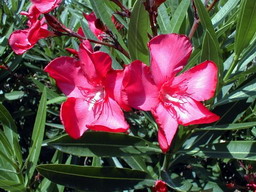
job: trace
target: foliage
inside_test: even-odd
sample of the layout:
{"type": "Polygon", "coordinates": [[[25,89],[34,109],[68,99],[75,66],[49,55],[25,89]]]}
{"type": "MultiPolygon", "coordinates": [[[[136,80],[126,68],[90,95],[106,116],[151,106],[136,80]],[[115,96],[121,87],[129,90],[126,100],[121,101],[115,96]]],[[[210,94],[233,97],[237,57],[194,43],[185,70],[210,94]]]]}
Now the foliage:
{"type": "MultiPolygon", "coordinates": [[[[194,48],[188,64],[184,71],[206,60],[213,60],[219,67],[219,80],[215,97],[204,104],[221,117],[219,121],[209,125],[180,126],[169,152],[162,154],[157,142],[157,126],[150,113],[136,110],[124,113],[131,129],[128,134],[87,131],[81,139],[75,140],[67,136],[59,119],[59,106],[66,98],[58,89],[54,81],[42,70],[50,61],[60,56],[71,55],[64,48],[78,49],[79,39],[65,35],[42,39],[31,49],[22,55],[16,55],[8,45],[8,38],[14,30],[26,28],[26,18],[18,13],[27,10],[31,3],[27,0],[0,1],[0,67],[0,112],[0,141],[1,145],[0,156],[0,188],[7,191],[70,191],[74,190],[93,191],[151,190],[156,180],[162,179],[167,184],[170,191],[236,191],[253,191],[255,167],[256,109],[255,97],[256,93],[256,40],[256,1],[248,0],[209,0],[206,5],[200,0],[167,0],[159,6],[156,20],[157,34],[175,33],[184,34],[190,37],[194,48]]],[[[88,13],[94,11],[96,15],[108,28],[130,58],[115,48],[101,45],[97,48],[109,54],[113,61],[112,68],[119,69],[137,59],[149,65],[149,54],[147,46],[150,36],[154,35],[149,14],[141,0],[122,0],[122,5],[130,11],[130,18],[114,14],[123,27],[119,31],[111,21],[111,15],[121,10],[114,1],[73,0],[62,2],[60,6],[50,13],[68,28],[76,32],[81,25],[88,38],[97,40],[83,16],[83,12],[88,13]]]]}

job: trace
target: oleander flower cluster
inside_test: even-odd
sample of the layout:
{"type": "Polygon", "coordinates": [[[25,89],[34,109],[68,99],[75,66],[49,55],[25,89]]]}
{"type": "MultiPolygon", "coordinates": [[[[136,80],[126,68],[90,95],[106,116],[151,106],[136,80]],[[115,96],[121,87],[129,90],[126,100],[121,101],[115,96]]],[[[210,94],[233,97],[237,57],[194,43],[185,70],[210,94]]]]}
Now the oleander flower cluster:
{"type": "MultiPolygon", "coordinates": [[[[211,61],[205,61],[184,72],[181,71],[187,64],[192,51],[192,45],[186,36],[178,34],[164,34],[152,38],[148,43],[148,48],[150,56],[150,67],[138,60],[133,61],[121,70],[114,70],[112,67],[112,59],[107,53],[100,51],[94,51],[90,42],[86,40],[80,40],[79,50],[68,49],[73,53],[73,57],[64,56],[56,58],[45,67],[45,71],[55,80],[57,85],[63,93],[67,96],[67,100],[61,105],[60,113],[60,117],[66,132],[75,139],[79,138],[88,130],[116,132],[128,132],[129,126],[124,116],[124,111],[130,111],[133,109],[151,112],[158,126],[158,141],[161,149],[165,153],[169,150],[179,125],[186,126],[196,124],[202,124],[211,123],[217,121],[220,117],[207,109],[202,102],[208,100],[214,96],[217,83],[218,70],[216,64],[211,61]]],[[[35,1],[31,0],[32,6],[28,12],[22,12],[22,14],[28,17],[28,28],[26,29],[13,32],[9,39],[10,46],[16,54],[22,54],[35,45],[40,39],[49,37],[54,35],[53,31],[49,31],[43,15],[46,14],[58,6],[62,2],[59,0],[35,1]]],[[[95,14],[84,14],[91,30],[99,40],[102,40],[107,30],[106,26],[98,24],[95,14]]],[[[83,37],[85,33],[80,33],[83,37]]]]}

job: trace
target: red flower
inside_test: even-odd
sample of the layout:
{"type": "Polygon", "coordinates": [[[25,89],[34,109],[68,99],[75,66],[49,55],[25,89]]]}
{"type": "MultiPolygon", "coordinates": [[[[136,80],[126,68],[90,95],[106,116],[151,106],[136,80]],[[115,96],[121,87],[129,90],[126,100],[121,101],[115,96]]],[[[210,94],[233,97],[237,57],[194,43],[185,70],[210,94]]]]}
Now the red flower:
{"type": "Polygon", "coordinates": [[[40,13],[36,7],[35,6],[31,6],[28,12],[21,12],[21,14],[27,16],[29,20],[28,20],[27,24],[29,28],[22,30],[17,30],[12,33],[9,38],[9,43],[11,47],[16,54],[22,54],[33,47],[40,39],[55,35],[52,32],[47,30],[47,24],[45,23],[45,19],[43,18],[40,20],[38,20],[40,13]]]}
{"type": "Polygon", "coordinates": [[[45,71],[49,73],[51,77],[55,79],[58,86],[68,98],[62,105],[60,115],[63,124],[67,133],[74,138],[78,138],[82,136],[84,132],[88,129],[99,131],[124,132],[130,127],[125,120],[121,107],[125,109],[130,109],[122,99],[121,96],[121,90],[123,75],[123,70],[114,70],[110,67],[112,62],[109,55],[103,52],[91,52],[85,47],[88,45],[81,45],[78,54],[80,60],[70,57],[59,57],[52,61],[46,66],[45,71]]]}
{"type": "Polygon", "coordinates": [[[210,123],[218,120],[220,117],[212,113],[200,102],[207,100],[214,96],[217,82],[217,67],[212,61],[206,61],[196,66],[180,75],[176,76],[186,64],[191,53],[192,47],[187,37],[176,34],[168,34],[166,35],[160,35],[152,39],[149,43],[149,48],[151,56],[151,66],[149,67],[139,61],[135,61],[129,65],[126,69],[124,80],[124,85],[130,106],[140,110],[151,111],[159,127],[158,134],[158,140],[163,153],[168,151],[174,136],[177,130],[178,124],[185,125],[210,123]]]}
{"type": "Polygon", "coordinates": [[[13,32],[9,38],[9,43],[11,47],[16,54],[22,54],[33,47],[38,41],[39,40],[53,35],[54,34],[46,29],[45,30],[45,25],[41,23],[43,22],[38,20],[29,28],[24,30],[18,30],[13,32]]]}
{"type": "Polygon", "coordinates": [[[36,6],[38,10],[42,13],[47,13],[51,11],[57,7],[59,6],[59,4],[63,1],[61,0],[31,0],[32,4],[36,6]]]}
{"type": "Polygon", "coordinates": [[[165,182],[161,180],[157,180],[155,184],[155,186],[154,186],[152,191],[155,192],[168,192],[168,190],[167,186],[165,182]]]}

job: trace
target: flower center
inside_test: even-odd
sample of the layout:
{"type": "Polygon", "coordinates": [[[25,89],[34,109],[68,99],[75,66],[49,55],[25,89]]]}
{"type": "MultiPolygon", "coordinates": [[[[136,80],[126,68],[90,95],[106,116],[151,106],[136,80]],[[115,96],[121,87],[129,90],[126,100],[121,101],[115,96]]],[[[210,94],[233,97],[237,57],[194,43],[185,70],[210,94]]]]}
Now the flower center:
{"type": "Polygon", "coordinates": [[[96,104],[101,102],[104,101],[106,95],[104,87],[100,86],[96,87],[92,88],[94,89],[80,88],[80,90],[82,94],[85,98],[86,101],[90,103],[89,104],[88,110],[91,111],[96,104]]]}
{"type": "Polygon", "coordinates": [[[166,83],[162,85],[159,96],[160,100],[165,104],[163,105],[169,106],[175,104],[177,105],[182,104],[186,102],[184,99],[182,92],[184,92],[179,88],[181,87],[175,86],[171,86],[171,84],[170,83],[166,83]]]}

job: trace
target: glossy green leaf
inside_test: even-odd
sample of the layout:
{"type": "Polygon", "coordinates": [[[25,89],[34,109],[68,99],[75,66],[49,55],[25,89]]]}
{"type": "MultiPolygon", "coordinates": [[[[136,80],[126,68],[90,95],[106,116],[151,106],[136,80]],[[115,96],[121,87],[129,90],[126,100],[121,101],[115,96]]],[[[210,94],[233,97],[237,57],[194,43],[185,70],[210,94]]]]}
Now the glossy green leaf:
{"type": "Polygon", "coordinates": [[[203,40],[203,42],[201,56],[201,62],[206,61],[204,60],[209,60],[213,61],[217,64],[220,64],[221,62],[220,58],[219,57],[219,48],[217,44],[216,46],[216,42],[211,34],[207,29],[203,40]]]}
{"type": "Polygon", "coordinates": [[[256,126],[256,122],[248,122],[244,123],[237,123],[233,124],[219,125],[213,126],[202,128],[194,129],[197,131],[223,131],[234,130],[238,130],[250,128],[256,126]]]}
{"type": "Polygon", "coordinates": [[[5,135],[9,142],[12,147],[13,152],[16,158],[20,165],[22,164],[22,158],[21,151],[19,143],[19,138],[16,125],[14,121],[14,120],[11,115],[5,107],[0,103],[0,121],[3,126],[4,132],[5,135]]]}
{"type": "Polygon", "coordinates": [[[129,26],[128,35],[128,47],[130,55],[132,60],[139,60],[145,63],[145,64],[149,64],[149,52],[147,46],[148,41],[149,41],[148,37],[149,23],[149,17],[147,11],[146,11],[142,0],[137,0],[132,10],[131,15],[129,26]]]}
{"type": "MultiPolygon", "coordinates": [[[[222,60],[220,56],[220,49],[218,39],[212,24],[211,21],[209,14],[206,10],[206,9],[202,3],[201,0],[195,0],[195,5],[197,9],[200,20],[201,23],[203,27],[208,35],[206,35],[205,46],[207,46],[209,49],[209,41],[214,44],[214,55],[218,58],[214,59],[218,61],[218,63],[216,62],[217,65],[221,74],[222,74],[223,68],[222,60]]],[[[205,52],[209,52],[208,50],[205,52]]]]}
{"type": "Polygon", "coordinates": [[[256,96],[256,79],[253,80],[240,88],[233,92],[228,95],[227,95],[220,100],[216,103],[213,105],[215,106],[228,103],[231,102],[245,99],[250,98],[255,98],[256,96]]]}
{"type": "Polygon", "coordinates": [[[168,14],[167,9],[164,3],[163,4],[162,3],[158,9],[157,23],[158,23],[161,33],[165,34],[168,33],[168,29],[170,22],[170,16],[168,14]]]}
{"type": "Polygon", "coordinates": [[[38,161],[39,156],[41,151],[41,147],[44,135],[45,124],[46,118],[46,106],[47,96],[46,89],[44,89],[39,104],[35,122],[34,124],[32,136],[31,141],[32,139],[32,144],[29,150],[29,154],[26,161],[25,165],[27,169],[27,174],[29,179],[32,177],[38,161]]]}
{"type": "Polygon", "coordinates": [[[222,158],[233,159],[248,160],[255,161],[256,159],[256,142],[254,141],[233,141],[227,142],[229,141],[226,142],[213,144],[209,144],[192,150],[187,151],[188,154],[192,154],[196,156],[208,157],[213,158],[222,158]]]}
{"type": "Polygon", "coordinates": [[[25,186],[19,183],[12,181],[8,180],[4,180],[0,179],[0,189],[2,189],[13,192],[25,192],[26,190],[25,186]]]}
{"type": "Polygon", "coordinates": [[[142,171],[121,168],[105,167],[90,167],[70,165],[60,165],[49,164],[47,165],[40,165],[36,168],[43,176],[47,178],[53,182],[72,188],[79,190],[90,191],[114,191],[118,190],[118,191],[136,188],[141,188],[153,186],[155,181],[149,177],[147,173],[142,171]]]}
{"type": "Polygon", "coordinates": [[[249,44],[255,34],[256,30],[256,1],[248,0],[242,0],[239,8],[239,12],[238,17],[237,16],[238,21],[236,29],[235,41],[234,48],[235,54],[238,58],[241,53],[249,44]]]}
{"type": "Polygon", "coordinates": [[[7,100],[16,100],[21,98],[26,94],[22,91],[13,91],[9,93],[5,93],[5,95],[4,95],[7,100]]]}
{"type": "Polygon", "coordinates": [[[237,9],[237,4],[238,4],[240,0],[228,0],[225,4],[225,5],[220,8],[222,9],[219,9],[219,10],[214,16],[211,21],[212,21],[212,22],[214,26],[220,24],[218,23],[222,23],[220,22],[225,19],[233,9],[237,9]]]}
{"type": "Polygon", "coordinates": [[[47,101],[47,105],[52,104],[59,103],[59,104],[65,101],[66,101],[67,97],[65,96],[59,96],[57,97],[56,97],[47,101]]]}
{"type": "Polygon", "coordinates": [[[125,134],[118,133],[98,132],[86,132],[82,138],[75,140],[66,135],[60,137],[55,140],[48,143],[48,145],[53,147],[63,152],[79,156],[94,156],[109,157],[116,156],[116,157],[120,156],[141,155],[156,153],[162,153],[159,147],[139,137],[132,136],[125,134]]]}
{"type": "Polygon", "coordinates": [[[144,161],[143,157],[139,156],[126,156],[122,158],[124,159],[123,160],[133,169],[140,170],[147,172],[147,167],[145,163],[145,159],[144,161]]]}
{"type": "Polygon", "coordinates": [[[39,81],[33,78],[30,80],[32,80],[34,84],[38,87],[41,92],[43,92],[44,89],[46,89],[48,98],[51,99],[55,99],[56,97],[60,97],[59,96],[57,93],[50,89],[44,86],[44,84],[43,84],[39,81]]]}
{"type": "Polygon", "coordinates": [[[168,33],[179,33],[180,28],[187,13],[187,9],[189,8],[190,2],[191,1],[186,0],[182,0],[181,2],[175,11],[170,22],[168,29],[168,33]]]}

